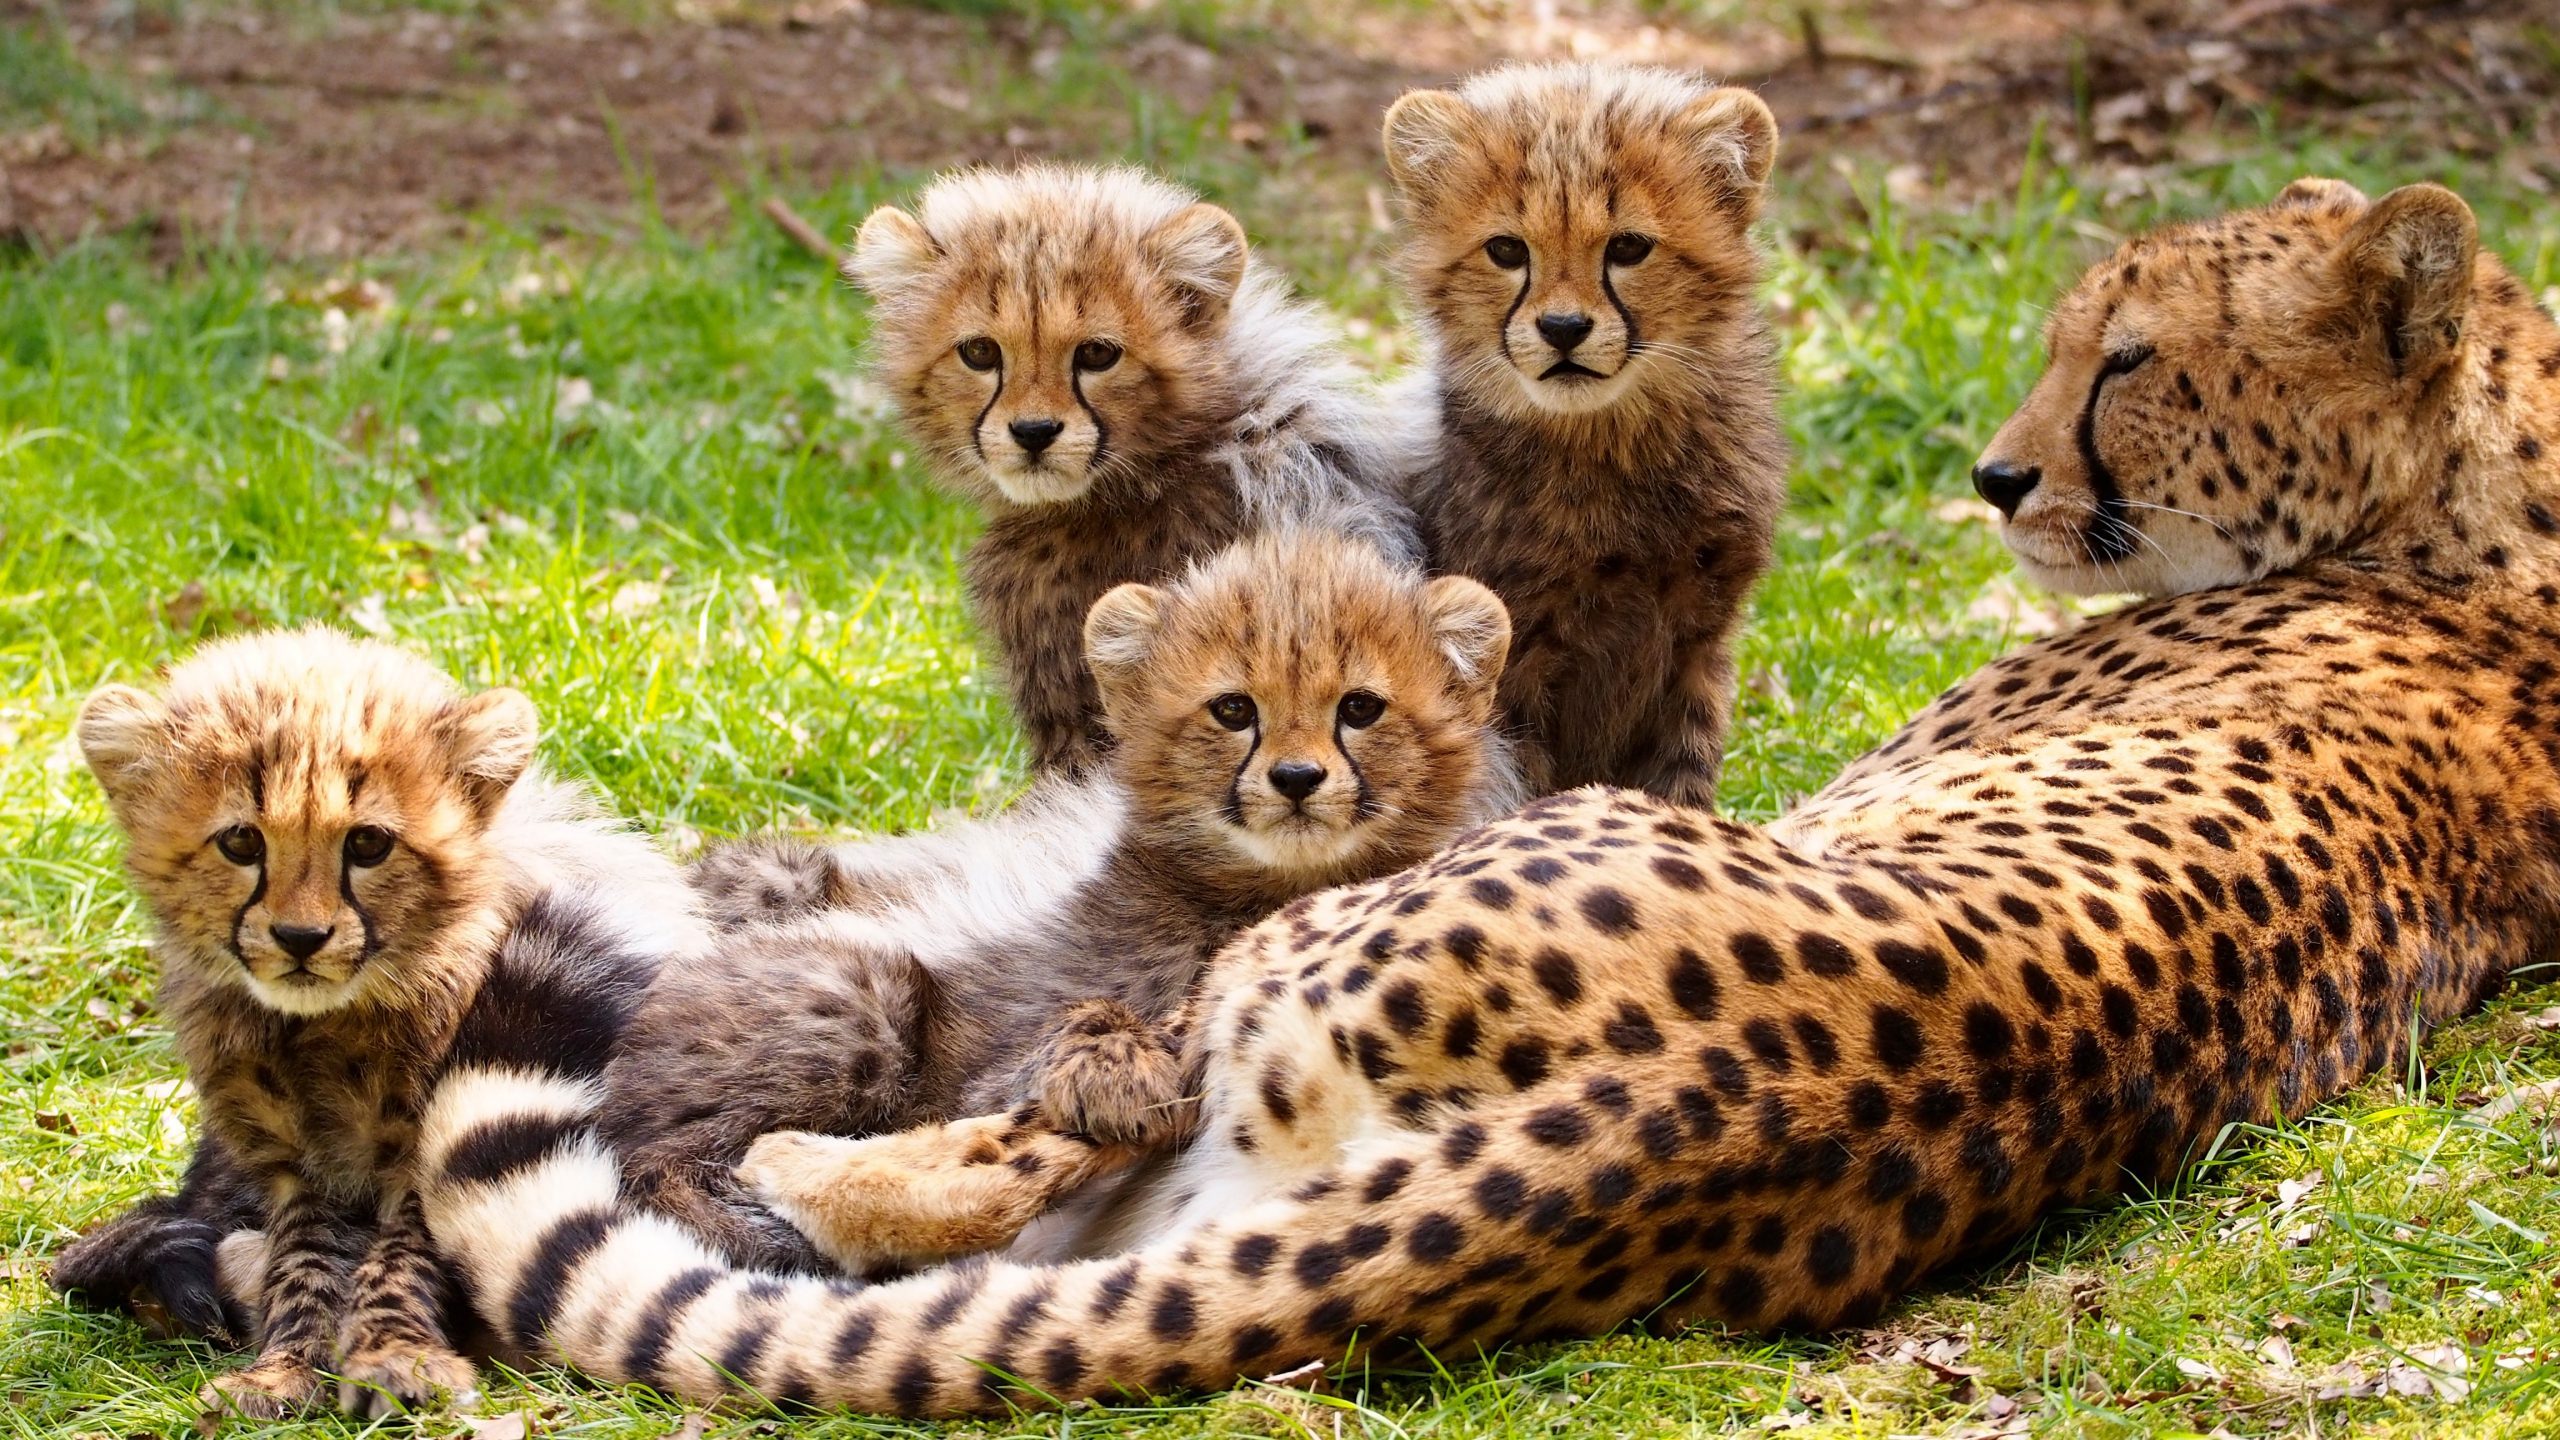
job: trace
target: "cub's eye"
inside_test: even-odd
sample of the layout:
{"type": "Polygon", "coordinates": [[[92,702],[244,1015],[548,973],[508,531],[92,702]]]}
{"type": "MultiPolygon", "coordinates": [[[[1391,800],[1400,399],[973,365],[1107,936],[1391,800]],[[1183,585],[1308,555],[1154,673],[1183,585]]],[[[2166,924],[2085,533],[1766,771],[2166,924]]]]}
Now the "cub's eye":
{"type": "Polygon", "coordinates": [[[1107,371],[1118,363],[1123,352],[1120,346],[1110,341],[1101,339],[1089,339],[1076,348],[1073,358],[1075,367],[1080,371],[1091,372],[1107,371]]]}
{"type": "Polygon", "coordinates": [[[964,340],[957,346],[957,352],[963,363],[973,370],[982,371],[993,369],[1001,360],[1001,351],[997,342],[985,336],[975,336],[964,340]]]}
{"type": "Polygon", "coordinates": [[[1508,235],[1499,235],[1487,241],[1484,247],[1487,257],[1501,269],[1518,269],[1528,265],[1530,258],[1529,248],[1520,238],[1508,235]]]}
{"type": "Polygon", "coordinates": [[[393,845],[393,836],[387,831],[377,826],[365,825],[356,827],[347,833],[344,843],[344,851],[347,861],[354,866],[369,867],[379,864],[388,857],[393,845]]]}
{"type": "Polygon", "coordinates": [[[1213,719],[1228,731],[1241,731],[1253,723],[1257,714],[1255,704],[1249,696],[1233,692],[1217,696],[1210,701],[1208,708],[1213,719]]]}
{"type": "Polygon", "coordinates": [[[1644,260],[1655,247],[1657,241],[1642,235],[1627,233],[1612,237],[1605,247],[1604,258],[1608,264],[1618,266],[1632,266],[1644,260]]]}
{"type": "Polygon", "coordinates": [[[215,846],[225,858],[236,865],[248,865],[257,863],[263,858],[265,851],[263,836],[255,827],[240,825],[228,828],[214,836],[215,846]]]}
{"type": "Polygon", "coordinates": [[[1343,696],[1337,707],[1337,715],[1341,724],[1352,729],[1364,729],[1378,721],[1386,707],[1386,701],[1375,693],[1364,691],[1353,691],[1343,696]]]}

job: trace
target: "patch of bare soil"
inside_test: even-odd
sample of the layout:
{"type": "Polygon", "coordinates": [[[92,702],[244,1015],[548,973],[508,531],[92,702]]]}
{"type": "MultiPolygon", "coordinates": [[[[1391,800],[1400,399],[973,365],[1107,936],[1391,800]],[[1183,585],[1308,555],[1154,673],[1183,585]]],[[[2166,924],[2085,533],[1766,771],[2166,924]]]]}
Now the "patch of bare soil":
{"type": "MultiPolygon", "coordinates": [[[[1870,0],[1756,7],[1744,21],[1687,24],[1621,0],[1475,0],[1433,11],[1324,9],[1301,30],[1194,40],[1130,14],[1100,54],[1077,49],[1057,27],[852,0],[690,0],[652,21],[570,0],[476,11],[351,14],[219,4],[162,9],[109,0],[0,0],[0,23],[60,27],[83,63],[160,119],[77,142],[53,122],[0,129],[0,230],[47,249],[97,230],[254,237],[291,254],[332,255],[435,241],[482,215],[622,224],[644,200],[680,227],[725,216],[727,195],[763,176],[790,189],[873,171],[928,170],[975,159],[1126,154],[1143,138],[1139,93],[1178,125],[1218,116],[1213,144],[1369,175],[1378,113],[1397,93],[1504,59],[1575,54],[1688,65],[1759,87],[1787,125],[1792,166],[1840,153],[1882,157],[1962,193],[2006,185],[2039,122],[2061,162],[2136,167],[2167,162],[2217,117],[2276,105],[2361,134],[2485,152],[2560,155],[2555,39],[2530,19],[2537,0],[2396,4],[2381,0],[1870,0]]],[[[2524,184],[2560,184],[2560,171],[2515,166],[2524,184]]]]}

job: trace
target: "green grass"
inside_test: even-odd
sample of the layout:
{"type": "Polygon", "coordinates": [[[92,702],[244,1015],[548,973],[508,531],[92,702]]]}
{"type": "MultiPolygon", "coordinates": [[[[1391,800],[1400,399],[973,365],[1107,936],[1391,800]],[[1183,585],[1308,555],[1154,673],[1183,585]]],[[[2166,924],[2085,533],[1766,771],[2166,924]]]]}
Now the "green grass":
{"type": "MultiPolygon", "coordinates": [[[[227,1359],[54,1303],[40,1266],[76,1230],[175,1176],[188,1119],[103,807],[65,738],[78,698],[101,681],[143,676],[205,634],[324,618],[413,644],[473,682],[523,685],[544,707],[548,758],[666,833],[911,824],[939,806],[998,802],[1018,780],[1020,755],[961,613],[952,557],[971,521],[924,485],[856,365],[861,305],[744,210],[735,226],[697,241],[650,226],[546,241],[495,228],[458,247],[329,274],[211,248],[164,272],[120,242],[0,262],[0,1214],[0,1437],[190,1434],[195,1388],[227,1359]]],[[[1772,1342],[1705,1331],[1444,1359],[1440,1375],[1344,1375],[1321,1397],[1264,1391],[993,1427],[1026,1434],[1664,1435],[1795,1428],[1814,1434],[1962,1433],[2009,1417],[2056,1435],[2560,1432],[2560,1279],[2544,1237],[2560,1229],[2560,1146],[2531,1113],[2479,1120],[2477,1098],[2560,1072],[2560,1045],[2526,1018],[2551,996],[2522,994],[2435,1038],[2414,1075],[2385,1077],[2284,1132],[2238,1137],[2181,1192],[2058,1217],[2001,1263],[1941,1280],[1890,1318],[1894,1339],[1772,1342]],[[2450,1345],[2465,1357],[2471,1394],[2313,1398],[2333,1365],[2381,1376],[2450,1345]],[[1938,1346],[1943,1372],[1891,1358],[1899,1337],[1938,1346]]],[[[1748,635],[1729,802],[1751,817],[1775,815],[1944,686],[2044,623],[1965,497],[1963,468],[2035,372],[2040,307],[2113,236],[2156,217],[2262,197],[2300,170],[2466,182],[2490,238],[2540,290],[2560,284],[2560,217],[2423,158],[2351,164],[2320,142],[2275,132],[2234,145],[2251,159],[2170,176],[2142,203],[2110,202],[2049,173],[2024,180],[2012,203],[1954,215],[1907,215],[1829,180],[1788,189],[1770,225],[1799,465],[1778,571],[1758,596],[1748,635]]],[[[1305,176],[1273,176],[1132,92],[1123,96],[1146,153],[1237,206],[1311,289],[1371,325],[1377,355],[1395,355],[1376,235],[1305,176]]],[[[644,1438],[679,1428],[673,1406],[548,1375],[496,1390],[490,1409],[538,1408],[545,1432],[644,1438]]],[[[848,187],[795,200],[835,234],[887,192],[848,187]]],[[[794,1427],[843,1436],[882,1428],[842,1419],[794,1427]]],[[[353,1434],[330,1417],[282,1433],[353,1434]]]]}

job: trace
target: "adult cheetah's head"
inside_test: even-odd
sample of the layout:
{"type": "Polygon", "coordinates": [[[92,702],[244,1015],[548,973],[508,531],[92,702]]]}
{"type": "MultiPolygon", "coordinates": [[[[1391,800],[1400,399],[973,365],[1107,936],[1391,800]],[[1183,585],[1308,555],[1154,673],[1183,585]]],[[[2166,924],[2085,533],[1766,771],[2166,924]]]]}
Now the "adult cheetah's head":
{"type": "Polygon", "coordinates": [[[1666,70],[1612,65],[1552,64],[1502,67],[1454,89],[1411,91],[1390,108],[1384,127],[1384,150],[1407,209],[1407,237],[1399,262],[1445,386],[1493,414],[1520,419],[1593,416],[1622,409],[1697,402],[1700,383],[1730,382],[1725,355],[1738,336],[1757,334],[1752,297],[1758,267],[1747,232],[1759,208],[1779,139],[1774,118],[1758,96],[1666,70]]]}
{"type": "Polygon", "coordinates": [[[1490,726],[1495,687],[1509,643],[1508,613],[1488,588],[1461,576],[1430,579],[1387,562],[1368,544],[1332,534],[1267,532],[1211,557],[1171,586],[1121,585],[1098,600],[1086,620],[1087,653],[1117,745],[1112,765],[1129,790],[1137,828],[1185,851],[1194,869],[1285,896],[1394,870],[1432,853],[1481,816],[1478,801],[1502,764],[1490,726]]]}
{"type": "Polygon", "coordinates": [[[1977,489],[2004,513],[2003,537],[2029,575],[2064,592],[2173,594],[2244,582],[2357,544],[2439,489],[2443,446],[2425,442],[2440,427],[2465,355],[2465,323],[2479,262],[2475,221],[2459,197],[2433,184],[2403,187],[2374,202],[2341,181],[2299,179],[2266,207],[2144,235],[2093,268],[2056,308],[2047,327],[2048,367],[2020,409],[1997,433],[1973,473],[1977,489]]]}

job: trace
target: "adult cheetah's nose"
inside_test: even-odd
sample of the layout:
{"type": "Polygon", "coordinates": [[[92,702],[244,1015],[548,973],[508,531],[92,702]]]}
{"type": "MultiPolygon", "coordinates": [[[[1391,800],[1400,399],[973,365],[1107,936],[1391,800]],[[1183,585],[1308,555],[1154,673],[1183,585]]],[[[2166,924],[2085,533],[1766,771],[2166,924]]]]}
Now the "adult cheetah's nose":
{"type": "Polygon", "coordinates": [[[1013,419],[1007,427],[1010,435],[1023,450],[1035,458],[1065,430],[1064,422],[1054,418],[1013,419]]]}
{"type": "Polygon", "coordinates": [[[1274,791],[1294,801],[1301,801],[1312,795],[1325,779],[1327,772],[1323,766],[1308,761],[1286,760],[1274,764],[1267,774],[1274,791]]]}
{"type": "Polygon", "coordinates": [[[1971,478],[1978,493],[2005,517],[2014,515],[2017,508],[2041,481],[2040,466],[2018,464],[2001,460],[1985,460],[1973,469],[1971,478]]]}
{"type": "Polygon", "coordinates": [[[1541,313],[1536,322],[1536,329],[1560,355],[1570,355],[1594,330],[1594,321],[1585,313],[1541,313]]]}

